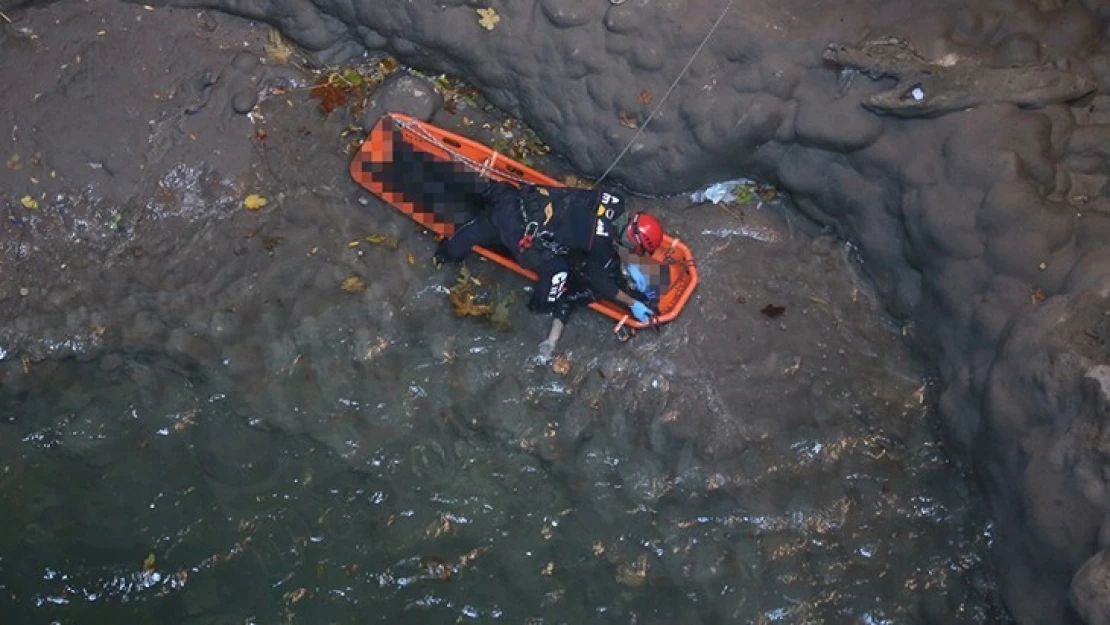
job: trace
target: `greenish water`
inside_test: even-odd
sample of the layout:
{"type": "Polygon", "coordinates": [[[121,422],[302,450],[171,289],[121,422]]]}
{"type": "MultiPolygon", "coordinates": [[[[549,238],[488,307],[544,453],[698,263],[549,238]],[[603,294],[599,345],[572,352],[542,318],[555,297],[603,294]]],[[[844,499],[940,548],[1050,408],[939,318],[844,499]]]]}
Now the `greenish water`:
{"type": "MultiPolygon", "coordinates": [[[[424,274],[414,294],[404,277],[382,281],[382,301],[412,300],[395,314],[323,300],[308,314],[237,319],[216,360],[204,363],[161,349],[30,363],[4,360],[0,434],[0,583],[5,623],[926,623],[987,623],[999,620],[986,556],[990,529],[933,435],[921,371],[895,335],[882,326],[838,248],[827,241],[789,240],[746,260],[750,276],[720,273],[729,255],[747,251],[709,224],[689,236],[706,252],[707,286],[685,322],[625,344],[609,339],[601,318],[582,317],[564,343],[571,369],[565,376],[531,359],[544,322],[515,307],[512,333],[500,333],[480,321],[454,318],[443,304],[444,275],[424,274]],[[764,300],[789,304],[786,317],[771,320],[757,312],[764,300]],[[727,317],[733,330],[709,332],[727,317]]],[[[225,310],[212,323],[230,324],[225,310]]]]}

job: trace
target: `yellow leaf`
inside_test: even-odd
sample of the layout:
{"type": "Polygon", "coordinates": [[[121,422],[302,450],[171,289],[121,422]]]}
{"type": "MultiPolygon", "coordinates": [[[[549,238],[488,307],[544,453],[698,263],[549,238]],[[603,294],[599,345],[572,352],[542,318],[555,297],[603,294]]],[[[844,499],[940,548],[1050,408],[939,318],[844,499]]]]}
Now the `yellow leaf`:
{"type": "Polygon", "coordinates": [[[318,247],[315,247],[315,246],[310,250],[309,254],[312,255],[316,255],[318,251],[318,247]]]}
{"type": "Polygon", "coordinates": [[[488,30],[493,30],[500,20],[500,17],[493,8],[481,8],[476,10],[479,16],[480,16],[479,23],[482,27],[488,30]]]}
{"type": "Polygon", "coordinates": [[[156,560],[155,554],[152,551],[145,559],[143,563],[143,572],[150,572],[154,568],[156,560]]]}
{"type": "Polygon", "coordinates": [[[353,248],[359,246],[360,242],[357,240],[352,240],[347,243],[347,247],[349,248],[353,248]]]}
{"type": "Polygon", "coordinates": [[[410,252],[407,256],[407,260],[410,265],[414,265],[416,261],[415,256],[411,253],[410,252]]]}
{"type": "Polygon", "coordinates": [[[265,198],[257,194],[250,194],[243,201],[244,206],[249,210],[256,211],[269,203],[265,198]]]}
{"type": "Polygon", "coordinates": [[[34,210],[34,209],[38,209],[39,205],[37,201],[29,195],[26,195],[21,198],[21,204],[26,208],[34,210]]]}
{"type": "Polygon", "coordinates": [[[292,55],[293,51],[292,47],[285,41],[279,32],[275,30],[271,30],[269,34],[269,43],[263,47],[268,57],[278,63],[286,63],[292,55]]]}
{"type": "Polygon", "coordinates": [[[354,293],[365,291],[367,287],[366,283],[358,276],[352,275],[344,280],[342,284],[342,288],[345,292],[354,293]]]}

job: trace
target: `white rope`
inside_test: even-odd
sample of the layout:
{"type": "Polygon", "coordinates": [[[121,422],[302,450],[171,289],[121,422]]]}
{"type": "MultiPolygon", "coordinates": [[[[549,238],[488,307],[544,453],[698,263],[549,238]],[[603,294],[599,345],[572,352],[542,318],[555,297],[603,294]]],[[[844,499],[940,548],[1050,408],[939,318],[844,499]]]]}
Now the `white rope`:
{"type": "MultiPolygon", "coordinates": [[[[640,136],[666,100],[689,69],[693,62],[712,36],[733,4],[735,0],[729,0],[703,39],[688,60],[683,68],[643,123],[610,165],[590,188],[594,188],[603,181],[640,136]]],[[[487,171],[487,163],[480,163],[455,150],[424,130],[417,124],[394,120],[400,123],[401,127],[411,131],[445,151],[466,164],[481,175],[487,171]]],[[[529,183],[530,181],[505,171],[497,171],[499,175],[521,184],[529,183]]],[[[623,0],[614,4],[623,4],[623,0]]]]}
{"type": "Polygon", "coordinates": [[[729,0],[726,5],[688,61],[644,122],[624,147],[611,164],[593,185],[595,187],[605,179],[644,131],[652,119],[660,109],[665,101],[691,66],[697,56],[707,43],[735,1],[729,0]]]}
{"type": "MultiPolygon", "coordinates": [[[[402,130],[408,130],[443,150],[460,162],[464,163],[480,175],[487,175],[489,160],[479,162],[454,149],[441,141],[414,122],[407,122],[394,118],[395,122],[399,124],[402,130]]],[[[505,171],[496,171],[497,175],[514,181],[520,184],[526,184],[531,181],[505,171]]]]}

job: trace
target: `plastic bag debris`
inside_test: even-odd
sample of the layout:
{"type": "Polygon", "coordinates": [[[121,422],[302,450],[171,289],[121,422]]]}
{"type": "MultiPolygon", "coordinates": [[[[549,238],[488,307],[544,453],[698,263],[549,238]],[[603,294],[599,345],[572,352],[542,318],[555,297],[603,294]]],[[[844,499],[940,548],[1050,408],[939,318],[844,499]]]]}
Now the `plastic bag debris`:
{"type": "Polygon", "coordinates": [[[716,183],[709,186],[704,189],[692,193],[690,197],[692,202],[699,203],[710,201],[716,204],[730,201],[736,197],[736,189],[743,186],[750,186],[756,183],[752,180],[743,178],[716,183]]]}

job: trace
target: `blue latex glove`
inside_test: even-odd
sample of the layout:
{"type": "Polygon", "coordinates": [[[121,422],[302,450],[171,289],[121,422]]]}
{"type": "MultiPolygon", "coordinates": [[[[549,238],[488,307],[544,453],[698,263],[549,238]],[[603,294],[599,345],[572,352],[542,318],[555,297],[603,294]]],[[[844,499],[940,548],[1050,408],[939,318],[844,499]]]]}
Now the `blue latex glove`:
{"type": "Polygon", "coordinates": [[[649,286],[649,281],[637,264],[629,264],[627,270],[630,277],[637,290],[645,294],[649,286]]]}
{"type": "Polygon", "coordinates": [[[650,308],[642,302],[636,301],[631,307],[631,313],[640,323],[648,323],[653,314],[650,308]]]}

